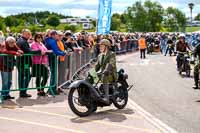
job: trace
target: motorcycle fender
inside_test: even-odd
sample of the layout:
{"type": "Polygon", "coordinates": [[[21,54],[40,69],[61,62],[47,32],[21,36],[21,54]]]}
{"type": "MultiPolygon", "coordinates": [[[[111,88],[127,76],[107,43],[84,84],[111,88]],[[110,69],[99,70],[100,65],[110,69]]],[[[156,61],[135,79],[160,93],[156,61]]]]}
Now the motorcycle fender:
{"type": "Polygon", "coordinates": [[[79,80],[72,82],[69,87],[69,89],[76,88],[78,88],[82,85],[88,86],[87,87],[90,91],[92,93],[92,97],[98,100],[102,100],[102,99],[98,92],[97,91],[91,84],[84,80],[79,80]]]}
{"type": "Polygon", "coordinates": [[[69,87],[69,89],[74,88],[79,88],[81,84],[82,85],[85,85],[90,88],[92,88],[92,85],[87,82],[84,80],[77,80],[73,82],[72,82],[69,87]]]}

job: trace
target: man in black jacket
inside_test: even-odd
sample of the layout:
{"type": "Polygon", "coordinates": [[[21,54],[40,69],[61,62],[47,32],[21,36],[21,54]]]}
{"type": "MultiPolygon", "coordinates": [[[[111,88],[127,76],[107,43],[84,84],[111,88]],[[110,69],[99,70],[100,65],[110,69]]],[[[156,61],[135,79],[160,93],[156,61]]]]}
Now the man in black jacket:
{"type": "MultiPolygon", "coordinates": [[[[17,61],[18,75],[19,75],[18,80],[19,88],[21,89],[20,92],[20,97],[25,97],[23,98],[30,97],[32,96],[29,94],[27,94],[27,89],[31,78],[30,69],[30,68],[32,64],[31,56],[29,55],[23,55],[25,56],[17,57],[17,61]]],[[[22,37],[18,39],[17,44],[20,49],[25,53],[23,54],[39,54],[42,52],[38,51],[32,51],[29,45],[28,40],[30,38],[31,34],[30,30],[26,29],[25,28],[22,32],[22,37]]]]}
{"type": "Polygon", "coordinates": [[[195,89],[199,89],[198,86],[199,88],[198,80],[199,82],[199,77],[200,63],[200,35],[197,39],[198,43],[195,47],[194,52],[193,53],[195,58],[197,58],[196,63],[195,61],[194,74],[194,79],[195,85],[192,87],[195,89]]]}

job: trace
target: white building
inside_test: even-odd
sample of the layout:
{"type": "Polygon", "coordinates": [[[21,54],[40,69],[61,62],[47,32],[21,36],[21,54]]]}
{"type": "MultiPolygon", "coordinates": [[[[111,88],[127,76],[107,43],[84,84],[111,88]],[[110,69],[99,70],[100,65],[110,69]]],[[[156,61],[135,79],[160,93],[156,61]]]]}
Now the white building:
{"type": "Polygon", "coordinates": [[[60,19],[60,21],[62,24],[66,24],[75,25],[82,24],[83,25],[83,29],[89,29],[93,28],[93,26],[92,21],[95,19],[89,18],[67,18],[65,19],[60,19]]]}

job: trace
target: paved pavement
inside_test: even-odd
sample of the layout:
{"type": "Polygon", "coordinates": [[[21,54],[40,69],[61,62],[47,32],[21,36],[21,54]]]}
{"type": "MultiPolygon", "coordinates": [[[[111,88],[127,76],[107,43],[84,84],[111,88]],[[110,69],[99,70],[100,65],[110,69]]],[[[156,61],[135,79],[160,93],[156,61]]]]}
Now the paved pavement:
{"type": "MultiPolygon", "coordinates": [[[[62,94],[54,98],[52,97],[36,97],[36,91],[32,90],[33,91],[28,91],[34,96],[30,99],[26,99],[18,98],[18,92],[10,93],[18,99],[11,101],[6,101],[1,105],[0,112],[0,133],[14,133],[18,132],[23,133],[35,133],[33,132],[42,133],[64,133],[68,132],[83,133],[100,133],[104,132],[111,133],[160,133],[165,131],[170,131],[169,127],[168,127],[163,123],[138,106],[135,102],[130,99],[128,104],[126,108],[122,110],[117,110],[114,106],[103,108],[98,108],[98,111],[92,115],[84,118],[80,118],[73,114],[69,108],[67,101],[67,95],[62,94]]],[[[135,56],[135,54],[124,56],[120,56],[118,62],[121,62],[126,59],[130,56],[135,56]]],[[[133,90],[129,93],[133,93],[131,96],[134,97],[134,91],[133,90]]],[[[136,79],[130,79],[130,82],[134,82],[136,79]]],[[[128,75],[135,75],[133,73],[128,75]]]]}
{"type": "Polygon", "coordinates": [[[85,118],[80,118],[73,114],[69,108],[67,104],[67,96],[63,94],[55,98],[51,97],[47,98],[41,98],[23,99],[18,99],[15,101],[5,101],[3,105],[1,105],[0,114],[0,132],[12,133],[16,132],[25,133],[29,132],[30,133],[38,132],[36,133],[46,133],[44,132],[53,133],[71,132],[80,133],[100,133],[104,132],[113,133],[113,132],[120,133],[161,133],[155,126],[151,124],[142,116],[137,111],[132,104],[129,104],[126,109],[122,110],[118,110],[113,107],[99,108],[97,113],[85,118]]]}
{"type": "Polygon", "coordinates": [[[139,54],[137,53],[131,56],[127,59],[122,60],[118,65],[120,67],[124,67],[129,74],[129,83],[133,82],[135,86],[133,92],[131,92],[129,97],[145,110],[169,126],[175,130],[180,133],[200,133],[200,94],[199,90],[192,90],[193,82],[193,78],[188,78],[184,76],[180,76],[176,70],[176,64],[175,57],[163,56],[159,54],[150,55],[144,60],[139,59],[139,54]]]}

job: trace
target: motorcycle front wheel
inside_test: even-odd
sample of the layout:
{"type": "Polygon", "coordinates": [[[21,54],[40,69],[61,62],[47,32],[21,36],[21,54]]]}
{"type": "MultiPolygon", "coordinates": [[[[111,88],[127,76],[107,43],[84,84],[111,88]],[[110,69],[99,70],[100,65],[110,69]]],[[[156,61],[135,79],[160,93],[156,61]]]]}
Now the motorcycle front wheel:
{"type": "Polygon", "coordinates": [[[72,88],[69,92],[68,99],[68,103],[72,111],[77,115],[81,117],[85,117],[89,115],[93,112],[94,112],[95,106],[93,105],[93,101],[90,94],[89,90],[86,88],[72,88]]]}
{"type": "Polygon", "coordinates": [[[114,97],[113,102],[114,106],[119,109],[121,109],[125,108],[126,104],[127,106],[128,98],[128,91],[125,83],[123,82],[118,82],[118,87],[117,88],[118,94],[114,97]]]}

